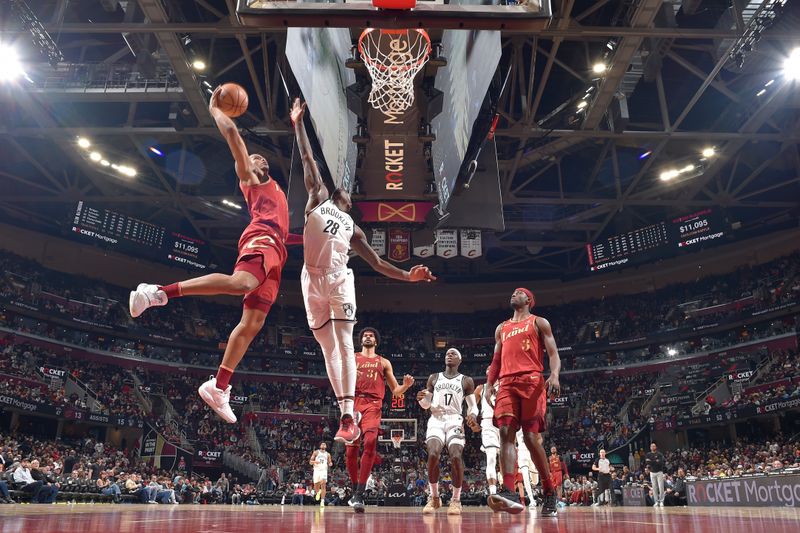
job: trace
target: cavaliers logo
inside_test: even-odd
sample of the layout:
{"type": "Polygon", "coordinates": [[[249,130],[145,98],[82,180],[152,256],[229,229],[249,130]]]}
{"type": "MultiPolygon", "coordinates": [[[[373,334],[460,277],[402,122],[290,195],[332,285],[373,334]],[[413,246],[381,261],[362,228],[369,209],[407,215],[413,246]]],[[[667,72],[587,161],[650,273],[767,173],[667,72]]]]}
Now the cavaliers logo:
{"type": "Polygon", "coordinates": [[[416,221],[416,205],[413,203],[407,203],[396,208],[392,205],[384,203],[379,203],[378,208],[378,221],[382,222],[389,221],[401,221],[412,222],[416,221]]]}
{"type": "Polygon", "coordinates": [[[354,305],[349,303],[345,303],[342,307],[345,315],[348,319],[353,317],[355,310],[355,309],[354,305]]]}

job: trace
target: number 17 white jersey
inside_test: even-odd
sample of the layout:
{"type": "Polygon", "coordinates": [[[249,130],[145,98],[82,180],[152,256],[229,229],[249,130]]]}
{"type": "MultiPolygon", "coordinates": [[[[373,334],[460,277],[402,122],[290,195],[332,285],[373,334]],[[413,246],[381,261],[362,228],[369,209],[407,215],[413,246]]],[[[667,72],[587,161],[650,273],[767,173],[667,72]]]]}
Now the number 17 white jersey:
{"type": "Polygon", "coordinates": [[[324,270],[333,270],[346,267],[355,225],[351,216],[338,208],[332,200],[326,200],[306,214],[306,221],[303,235],[304,261],[307,266],[324,270]]]}
{"type": "Polygon", "coordinates": [[[460,374],[452,378],[447,378],[443,373],[439,373],[435,382],[433,396],[430,409],[432,414],[436,416],[451,415],[462,415],[463,411],[464,392],[463,387],[463,376],[460,374]]]}

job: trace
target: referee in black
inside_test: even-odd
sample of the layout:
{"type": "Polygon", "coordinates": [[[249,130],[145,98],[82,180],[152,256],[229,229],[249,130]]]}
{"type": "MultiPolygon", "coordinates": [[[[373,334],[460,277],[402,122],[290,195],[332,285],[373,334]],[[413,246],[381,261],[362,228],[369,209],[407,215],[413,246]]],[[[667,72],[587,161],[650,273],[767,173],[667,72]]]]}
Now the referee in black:
{"type": "Polygon", "coordinates": [[[610,503],[611,474],[610,468],[611,468],[610,462],[606,457],[606,451],[602,448],[599,452],[600,457],[592,467],[593,471],[598,472],[598,496],[597,501],[592,505],[596,506],[600,505],[602,499],[602,504],[606,504],[610,503]]]}

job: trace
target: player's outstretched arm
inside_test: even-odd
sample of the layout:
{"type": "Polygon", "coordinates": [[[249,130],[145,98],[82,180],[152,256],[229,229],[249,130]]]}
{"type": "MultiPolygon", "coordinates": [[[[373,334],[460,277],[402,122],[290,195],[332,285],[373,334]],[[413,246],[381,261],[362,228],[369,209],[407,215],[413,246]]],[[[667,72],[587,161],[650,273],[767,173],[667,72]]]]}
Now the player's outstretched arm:
{"type": "Polygon", "coordinates": [[[351,242],[351,248],[360,256],[376,271],[390,278],[402,281],[416,282],[423,281],[429,282],[437,280],[427,267],[420,265],[412,267],[410,271],[402,270],[387,262],[380,258],[368,243],[366,236],[361,228],[356,225],[351,242]]]}
{"type": "Polygon", "coordinates": [[[414,378],[410,375],[405,375],[401,386],[399,383],[393,373],[393,368],[391,362],[385,358],[381,358],[385,377],[386,375],[386,382],[392,393],[395,397],[403,395],[414,383],[414,378]]]}
{"type": "Polygon", "coordinates": [[[209,105],[209,111],[219,130],[225,139],[234,158],[236,171],[238,179],[248,185],[254,185],[260,183],[258,176],[252,171],[252,166],[246,146],[233,120],[224,113],[218,106],[218,96],[221,91],[221,87],[217,87],[211,97],[209,105]]]}
{"type": "Polygon", "coordinates": [[[306,214],[320,204],[328,199],[328,191],[320,174],[317,164],[316,164],[304,123],[304,119],[306,104],[299,99],[301,98],[296,98],[293,103],[290,115],[294,127],[304,171],[304,183],[308,194],[308,198],[306,206],[306,214]]]}
{"type": "Polygon", "coordinates": [[[550,323],[545,319],[541,317],[536,317],[536,324],[539,330],[542,335],[549,359],[550,375],[546,382],[546,386],[550,394],[557,396],[560,394],[560,383],[559,378],[561,366],[560,358],[550,323]]]}

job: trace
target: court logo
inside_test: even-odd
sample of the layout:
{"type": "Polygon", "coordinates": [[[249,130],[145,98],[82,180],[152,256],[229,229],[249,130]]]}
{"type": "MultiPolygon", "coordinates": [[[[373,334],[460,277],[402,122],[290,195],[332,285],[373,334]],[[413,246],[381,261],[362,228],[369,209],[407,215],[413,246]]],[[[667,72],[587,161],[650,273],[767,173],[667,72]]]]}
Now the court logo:
{"type": "Polygon", "coordinates": [[[344,313],[347,318],[351,318],[354,314],[355,310],[354,305],[349,303],[345,303],[342,307],[344,313]]]}

